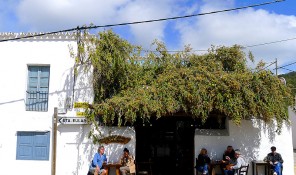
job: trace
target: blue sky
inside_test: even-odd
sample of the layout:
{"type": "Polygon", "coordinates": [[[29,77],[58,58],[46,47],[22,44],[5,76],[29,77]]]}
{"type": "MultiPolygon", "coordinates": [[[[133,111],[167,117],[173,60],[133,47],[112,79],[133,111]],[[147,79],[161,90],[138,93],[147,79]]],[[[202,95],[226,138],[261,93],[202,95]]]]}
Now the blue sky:
{"type": "MultiPolygon", "coordinates": [[[[48,32],[66,29],[89,24],[102,25],[127,22],[155,19],[201,13],[263,3],[264,2],[270,2],[273,0],[84,0],[4,0],[0,0],[0,32],[48,32]]],[[[285,1],[263,6],[235,11],[176,20],[142,24],[136,25],[115,27],[111,28],[122,37],[132,43],[141,45],[146,49],[150,49],[152,40],[157,39],[165,42],[169,50],[181,50],[184,45],[190,44],[193,50],[201,50],[208,49],[212,45],[219,46],[223,45],[228,46],[235,44],[246,46],[294,38],[296,37],[296,0],[285,0],[285,1]]],[[[255,57],[256,63],[260,60],[270,63],[278,59],[278,66],[283,66],[290,63],[296,62],[296,39],[293,39],[288,41],[246,48],[246,52],[252,51],[255,57]]],[[[296,63],[284,68],[291,70],[296,71],[296,63]]],[[[286,73],[290,71],[280,68],[279,73],[286,73]]],[[[269,67],[271,70],[276,67],[273,65],[269,67]]],[[[95,32],[105,29],[92,30],[95,32]]],[[[203,54],[197,51],[196,54],[203,54]]]]}

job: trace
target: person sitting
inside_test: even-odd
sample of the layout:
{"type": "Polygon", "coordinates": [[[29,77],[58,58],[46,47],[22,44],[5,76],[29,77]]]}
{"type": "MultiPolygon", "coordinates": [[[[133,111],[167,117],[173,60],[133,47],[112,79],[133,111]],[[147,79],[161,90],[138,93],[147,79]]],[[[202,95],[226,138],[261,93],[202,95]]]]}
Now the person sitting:
{"type": "Polygon", "coordinates": [[[207,154],[207,150],[204,148],[202,148],[199,155],[198,156],[196,167],[197,171],[202,172],[203,175],[208,175],[209,173],[208,174],[210,167],[209,168],[210,164],[211,161],[207,154]]]}
{"type": "Polygon", "coordinates": [[[101,145],[98,149],[98,151],[94,156],[91,164],[89,168],[89,172],[92,174],[97,175],[104,175],[108,172],[104,169],[103,168],[103,163],[108,161],[107,160],[106,155],[104,153],[104,147],[102,146],[101,145]]]}
{"type": "Polygon", "coordinates": [[[232,146],[230,145],[228,146],[227,147],[227,148],[224,152],[221,163],[220,167],[222,172],[223,172],[226,167],[229,163],[229,160],[235,160],[235,152],[232,146]]]}
{"type": "Polygon", "coordinates": [[[126,173],[135,173],[135,168],[134,159],[131,155],[130,157],[129,150],[126,148],[124,148],[122,157],[121,158],[121,163],[122,167],[121,165],[120,170],[121,175],[126,175],[126,173]]]}
{"type": "Polygon", "coordinates": [[[224,174],[227,175],[234,175],[238,170],[241,166],[246,165],[246,163],[244,159],[243,159],[239,150],[237,149],[236,148],[234,156],[236,158],[234,159],[227,158],[229,162],[229,165],[226,166],[226,169],[224,169],[224,174]]]}
{"type": "Polygon", "coordinates": [[[275,175],[282,175],[281,171],[282,167],[283,160],[281,154],[280,154],[276,152],[276,148],[277,147],[273,146],[271,148],[271,154],[270,152],[264,160],[268,162],[268,164],[269,162],[272,168],[274,173],[272,174],[275,175]]]}

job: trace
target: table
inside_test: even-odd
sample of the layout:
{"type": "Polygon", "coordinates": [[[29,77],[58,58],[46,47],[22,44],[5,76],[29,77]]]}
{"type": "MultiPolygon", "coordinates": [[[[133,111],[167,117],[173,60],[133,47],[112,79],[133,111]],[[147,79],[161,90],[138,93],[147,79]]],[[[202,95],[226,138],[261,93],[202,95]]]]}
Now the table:
{"type": "Polygon", "coordinates": [[[252,162],[252,171],[253,175],[258,175],[258,166],[264,166],[264,173],[265,175],[269,175],[270,173],[270,167],[269,163],[266,162],[262,160],[255,160],[253,161],[252,162]]]}
{"type": "Polygon", "coordinates": [[[116,169],[116,175],[120,175],[120,169],[119,169],[122,165],[119,163],[106,163],[108,164],[104,163],[103,166],[106,171],[106,175],[109,175],[109,172],[110,168],[115,167],[116,169]]]}
{"type": "MultiPolygon", "coordinates": [[[[218,161],[212,161],[210,165],[210,172],[209,170],[210,175],[216,175],[215,168],[217,165],[220,169],[222,162],[220,160],[218,161]]],[[[225,172],[221,172],[222,174],[225,172]]]]}

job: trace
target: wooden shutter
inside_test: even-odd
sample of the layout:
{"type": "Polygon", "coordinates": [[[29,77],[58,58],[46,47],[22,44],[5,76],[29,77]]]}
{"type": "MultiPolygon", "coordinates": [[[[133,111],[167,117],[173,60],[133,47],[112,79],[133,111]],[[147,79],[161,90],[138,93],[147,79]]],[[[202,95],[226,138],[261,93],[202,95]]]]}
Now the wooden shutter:
{"type": "Polygon", "coordinates": [[[44,133],[38,132],[40,133],[36,133],[34,138],[33,155],[33,159],[36,160],[49,160],[49,132],[44,133]]]}
{"type": "Polygon", "coordinates": [[[49,154],[50,136],[50,132],[18,132],[17,135],[17,154],[16,159],[19,160],[49,160],[49,154]]]}
{"type": "Polygon", "coordinates": [[[19,160],[32,160],[33,150],[33,134],[30,132],[18,132],[17,135],[17,154],[16,159],[19,160]]]}
{"type": "Polygon", "coordinates": [[[28,84],[27,93],[26,110],[31,111],[47,111],[48,109],[48,101],[49,83],[50,67],[48,66],[29,66],[28,69],[28,84]]]}

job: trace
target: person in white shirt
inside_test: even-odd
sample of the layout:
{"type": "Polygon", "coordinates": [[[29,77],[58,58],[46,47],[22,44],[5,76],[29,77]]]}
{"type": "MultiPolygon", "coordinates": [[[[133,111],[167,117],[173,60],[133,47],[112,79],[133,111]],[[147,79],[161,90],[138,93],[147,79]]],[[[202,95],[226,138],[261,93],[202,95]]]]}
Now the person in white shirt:
{"type": "Polygon", "coordinates": [[[242,166],[246,165],[246,164],[245,160],[241,157],[241,152],[239,150],[235,150],[235,160],[229,160],[230,164],[230,166],[225,169],[224,172],[225,175],[235,175],[233,174],[237,173],[238,169],[242,166]]]}

